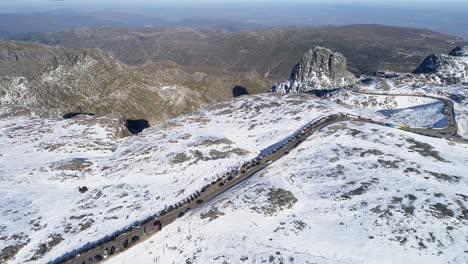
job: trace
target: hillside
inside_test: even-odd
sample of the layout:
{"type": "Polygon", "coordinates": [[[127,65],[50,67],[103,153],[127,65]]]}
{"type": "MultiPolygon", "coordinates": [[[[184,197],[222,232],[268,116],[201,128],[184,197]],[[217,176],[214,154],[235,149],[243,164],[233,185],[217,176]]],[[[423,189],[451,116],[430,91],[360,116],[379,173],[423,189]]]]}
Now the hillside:
{"type": "Polygon", "coordinates": [[[447,53],[459,42],[459,38],[427,30],[376,25],[351,25],[332,27],[280,27],[250,31],[227,33],[222,31],[205,29],[163,28],[129,29],[105,28],[67,30],[56,32],[25,35],[18,39],[52,45],[59,45],[70,48],[100,48],[110,52],[125,63],[140,64],[169,60],[184,65],[208,66],[236,72],[246,72],[254,70],[259,73],[270,76],[274,79],[286,78],[291,66],[310,48],[318,45],[342,53],[348,60],[350,70],[356,74],[371,72],[377,70],[412,71],[424,57],[432,53],[447,53]]]}
{"type": "Polygon", "coordinates": [[[431,76],[436,79],[445,84],[459,84],[468,83],[468,47],[461,47],[459,46],[452,50],[448,55],[442,54],[432,54],[425,58],[423,61],[413,73],[420,74],[425,74],[431,76]]]}
{"type": "Polygon", "coordinates": [[[441,56],[449,59],[431,72],[411,73],[379,72],[359,79],[348,72],[344,55],[318,46],[307,52],[294,67],[287,83],[299,89],[272,90],[278,93],[244,94],[260,92],[270,81],[255,71],[235,73],[211,66],[189,66],[170,61],[128,66],[101,49],[74,49],[8,41],[0,43],[0,195],[0,263],[55,263],[71,257],[99,260],[106,258],[107,263],[337,263],[462,263],[467,259],[468,207],[468,90],[464,74],[454,82],[452,73],[461,74],[451,61],[465,61],[464,48],[455,48],[456,54],[441,56]],[[136,135],[130,135],[128,121],[145,117],[153,125],[136,135]],[[206,191],[206,187],[221,188],[241,179],[249,177],[223,193],[206,191]],[[153,236],[149,236],[148,224],[153,230],[162,223],[164,228],[153,236]],[[192,195],[204,189],[207,193],[197,201],[192,195]],[[175,221],[164,222],[161,218],[172,213],[175,221]],[[106,244],[115,242],[118,251],[106,244]],[[286,143],[295,146],[284,150],[286,143]]]}
{"type": "Polygon", "coordinates": [[[106,263],[138,262],[144,263],[361,263],[463,263],[467,256],[465,251],[468,214],[466,207],[468,202],[466,188],[468,183],[465,172],[468,158],[466,147],[451,146],[443,142],[358,123],[343,123],[323,130],[285,158],[203,208],[181,219],[149,240],[110,260],[106,263]]]}
{"type": "MultiPolygon", "coordinates": [[[[290,261],[291,257],[299,262],[310,261],[326,263],[333,261],[360,262],[364,258],[370,263],[377,263],[384,256],[393,256],[395,261],[436,263],[448,261],[457,262],[465,257],[463,234],[467,232],[466,217],[466,180],[467,149],[465,145],[420,136],[394,129],[357,122],[345,122],[325,128],[277,163],[203,208],[169,226],[150,240],[111,260],[117,263],[123,259],[146,263],[156,259],[163,263],[169,259],[199,263],[237,262],[242,259],[277,263],[290,261]],[[211,247],[213,239],[223,241],[218,248],[211,247]]],[[[1,236],[6,238],[2,244],[2,258],[10,263],[42,263],[123,228],[154,213],[192,193],[224,172],[267,150],[299,129],[307,122],[332,113],[347,113],[390,122],[401,122],[378,111],[388,109],[415,109],[405,114],[404,122],[410,126],[434,102],[382,96],[382,103],[367,107],[352,99],[338,104],[306,94],[245,96],[211,106],[197,113],[181,117],[147,129],[138,136],[120,138],[121,124],[116,118],[81,116],[67,120],[36,117],[27,109],[21,110],[3,106],[1,114],[0,178],[3,185],[1,210],[4,214],[1,236]]],[[[435,115],[414,126],[431,126],[441,118],[435,115]]],[[[453,95],[463,92],[467,99],[466,89],[454,90],[432,86],[432,93],[445,89],[453,95]]],[[[466,111],[466,99],[463,105],[458,110],[466,111]]],[[[436,112],[441,106],[433,105],[436,112]]]]}
{"type": "Polygon", "coordinates": [[[255,73],[236,74],[220,72],[215,75],[203,73],[171,63],[150,66],[130,67],[121,62],[108,53],[98,49],[70,49],[20,42],[2,41],[0,45],[0,105],[19,105],[32,107],[38,114],[52,116],[64,116],[71,113],[114,114],[126,119],[138,120],[145,119],[154,124],[182,114],[187,114],[207,105],[232,98],[236,87],[244,87],[246,92],[259,92],[268,90],[271,85],[267,80],[255,73]]]}

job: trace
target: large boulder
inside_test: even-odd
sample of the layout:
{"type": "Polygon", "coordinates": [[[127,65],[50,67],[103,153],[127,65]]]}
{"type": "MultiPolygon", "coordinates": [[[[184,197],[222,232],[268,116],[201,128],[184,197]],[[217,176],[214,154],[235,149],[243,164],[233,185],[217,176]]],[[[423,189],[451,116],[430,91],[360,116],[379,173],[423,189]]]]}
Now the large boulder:
{"type": "Polygon", "coordinates": [[[352,73],[347,70],[347,60],[343,55],[322,47],[316,47],[307,52],[299,63],[294,66],[290,75],[290,79],[276,85],[272,89],[273,92],[282,93],[289,93],[306,92],[316,90],[329,90],[356,83],[357,79],[352,73]]]}

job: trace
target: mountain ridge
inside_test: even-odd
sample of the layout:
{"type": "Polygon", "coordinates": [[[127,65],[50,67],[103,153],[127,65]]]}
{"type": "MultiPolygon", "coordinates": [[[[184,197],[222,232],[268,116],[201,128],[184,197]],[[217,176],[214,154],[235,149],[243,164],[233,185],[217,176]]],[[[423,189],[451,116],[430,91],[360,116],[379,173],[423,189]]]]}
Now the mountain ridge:
{"type": "Polygon", "coordinates": [[[432,54],[425,58],[419,66],[415,69],[414,73],[432,76],[435,76],[440,79],[441,82],[448,84],[461,84],[468,83],[468,51],[461,47],[455,47],[448,55],[442,54],[432,54]]]}
{"type": "Polygon", "coordinates": [[[193,112],[201,107],[237,96],[233,91],[237,86],[243,93],[267,91],[271,85],[269,81],[254,72],[240,74],[221,72],[204,73],[190,70],[174,63],[166,63],[153,65],[129,66],[121,62],[108,52],[98,49],[69,49],[58,46],[49,46],[26,42],[0,41],[0,104],[15,104],[34,108],[40,115],[57,116],[64,116],[70,113],[116,114],[126,119],[147,120],[152,124],[158,123],[176,116],[193,112]]]}
{"type": "Polygon", "coordinates": [[[356,75],[380,70],[389,70],[403,72],[411,72],[424,57],[435,51],[439,53],[446,53],[457,44],[467,43],[455,37],[428,30],[377,25],[350,25],[346,26],[312,27],[276,27],[265,29],[228,33],[218,30],[182,28],[171,29],[167,28],[128,29],[110,28],[88,28],[38,34],[25,35],[16,39],[72,48],[99,48],[109,51],[125,63],[137,65],[165,60],[170,60],[182,65],[209,66],[235,72],[244,72],[254,70],[263,75],[271,76],[275,79],[283,79],[293,63],[309,49],[315,46],[323,46],[341,53],[350,60],[349,69],[356,75]],[[393,40],[400,39],[399,43],[393,40]]]}

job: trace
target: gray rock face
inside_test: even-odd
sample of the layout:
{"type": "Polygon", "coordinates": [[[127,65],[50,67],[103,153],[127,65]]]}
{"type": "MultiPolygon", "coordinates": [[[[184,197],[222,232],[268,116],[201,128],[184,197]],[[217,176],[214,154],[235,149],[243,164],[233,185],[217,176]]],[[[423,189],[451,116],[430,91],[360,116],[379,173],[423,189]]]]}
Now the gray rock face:
{"type": "Polygon", "coordinates": [[[451,56],[455,56],[459,57],[468,56],[468,46],[464,46],[464,47],[459,46],[455,48],[448,54],[451,56]]]}
{"type": "Polygon", "coordinates": [[[414,72],[416,74],[421,74],[436,79],[442,83],[447,84],[462,84],[468,82],[468,56],[466,56],[466,49],[459,47],[457,47],[448,54],[450,55],[436,54],[432,54],[425,58],[423,61],[414,72]]]}
{"type": "Polygon", "coordinates": [[[282,93],[289,93],[306,92],[314,90],[329,90],[347,85],[354,84],[357,80],[355,76],[347,70],[347,62],[345,57],[341,54],[322,47],[316,47],[310,50],[305,54],[300,62],[293,67],[289,80],[275,85],[272,89],[273,92],[282,93]]]}

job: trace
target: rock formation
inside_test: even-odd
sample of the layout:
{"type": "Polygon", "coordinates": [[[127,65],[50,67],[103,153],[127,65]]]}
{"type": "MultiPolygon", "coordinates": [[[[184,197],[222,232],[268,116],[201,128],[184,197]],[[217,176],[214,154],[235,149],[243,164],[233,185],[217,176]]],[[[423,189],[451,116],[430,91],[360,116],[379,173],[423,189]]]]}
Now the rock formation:
{"type": "Polygon", "coordinates": [[[462,84],[468,82],[468,58],[467,49],[462,47],[457,47],[450,52],[449,55],[437,54],[432,54],[425,58],[421,64],[417,68],[414,72],[416,74],[421,74],[431,78],[436,79],[440,82],[446,84],[462,84]]]}
{"type": "Polygon", "coordinates": [[[290,75],[290,79],[276,85],[272,89],[273,92],[282,93],[289,93],[306,92],[316,90],[327,90],[336,88],[355,83],[357,80],[353,74],[347,70],[347,62],[345,57],[341,54],[322,47],[316,47],[307,52],[299,63],[294,66],[290,75]]]}
{"type": "Polygon", "coordinates": [[[454,56],[462,57],[464,56],[468,56],[468,46],[461,47],[463,46],[458,46],[452,50],[449,54],[449,55],[454,56]]]}

